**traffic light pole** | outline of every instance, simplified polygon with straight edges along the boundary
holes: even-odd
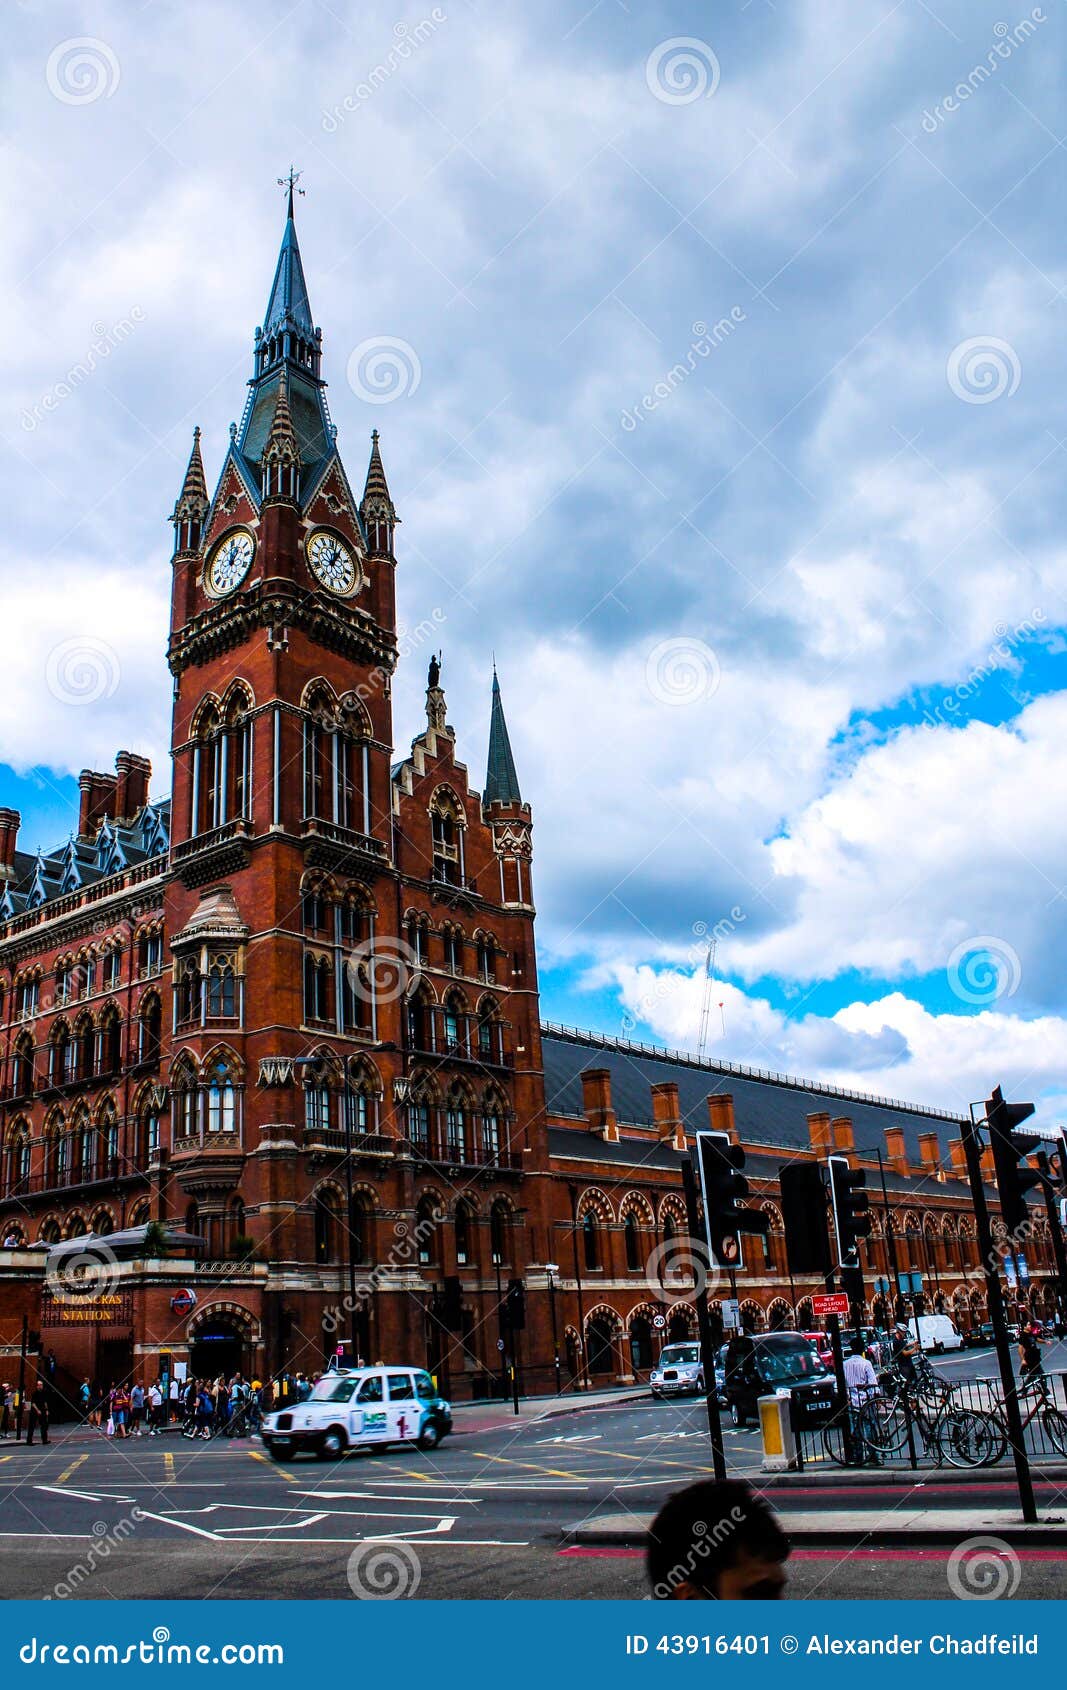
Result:
[[[706,1405],[715,1477],[720,1482],[726,1479],[725,1452],[716,1391],[714,1345],[709,1311],[706,1280],[694,1265],[695,1295]],[[681,1164],[691,1252],[697,1251],[701,1237],[695,1177],[691,1160],[686,1157]],[[702,1257],[706,1252],[706,1247],[700,1251]]]
[[[1046,1207],[1046,1215],[1050,1231],[1056,1270],[1056,1301],[1061,1328],[1067,1324],[1067,1257],[1056,1192],[1057,1183],[1053,1178],[1047,1153],[1041,1152],[1036,1158],[1042,1173]],[[1063,1166],[1063,1172],[1067,1175],[1067,1147],[1056,1151],[1057,1160]]]
[[[1024,1436],[1000,1282],[981,1170],[981,1149],[977,1125],[971,1117],[962,1123],[962,1136],[976,1222],[977,1241],[983,1267],[990,1319],[993,1327],[995,1347],[1004,1397],[1005,1412],[1024,1523],[1035,1524],[1038,1517],[1031,1473],[1024,1445]]]

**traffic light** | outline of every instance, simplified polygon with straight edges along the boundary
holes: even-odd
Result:
[[[825,1277],[831,1270],[831,1260],[824,1179],[821,1164],[813,1162],[792,1162],[779,1168],[779,1180],[789,1273],[795,1276],[812,1273]]]
[[[740,1232],[765,1235],[769,1230],[771,1217],[763,1211],[744,1207],[744,1200],[749,1194],[749,1185],[742,1172],[745,1164],[745,1151],[724,1132],[697,1132],[696,1139],[707,1240],[713,1260],[720,1267],[735,1268],[741,1265]]]
[[[1034,1103],[1027,1102],[1014,1104],[1006,1102],[998,1085],[986,1105],[986,1122],[988,1127],[1003,1221],[1014,1239],[1025,1236],[1029,1215],[1026,1192],[1042,1184],[1042,1173],[1023,1166],[1023,1160],[1031,1154],[1042,1141],[1035,1135],[1017,1135],[1014,1128],[1034,1113]]]
[[[853,1170],[844,1156],[832,1156],[828,1158],[831,1200],[837,1243],[837,1264],[841,1269],[858,1267],[858,1241],[870,1233],[872,1224],[866,1187],[866,1174],[861,1170]]]
[[[507,1314],[507,1324],[512,1332],[524,1330],[526,1322],[525,1286],[521,1278],[513,1278],[509,1280],[506,1296]]]

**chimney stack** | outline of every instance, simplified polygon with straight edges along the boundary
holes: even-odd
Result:
[[[895,1171],[902,1174],[907,1172],[908,1165],[904,1131],[901,1127],[885,1127],[885,1136],[887,1151],[887,1160],[890,1167]]]
[[[851,1118],[845,1117],[837,1117],[830,1122],[833,1144],[836,1151],[843,1152],[855,1151],[854,1127]]]
[[[941,1154],[939,1138],[935,1130],[918,1135],[921,1168],[924,1170],[937,1167],[940,1162]]]
[[[829,1152],[833,1147],[833,1137],[829,1112],[812,1112],[806,1116],[809,1133],[810,1148],[817,1153]]]
[[[707,1095],[707,1104],[711,1130],[727,1133],[731,1143],[739,1143],[739,1136],[735,1121],[733,1099],[732,1094],[724,1093]]]
[[[967,1177],[967,1170],[966,1155],[962,1138],[950,1139],[949,1150],[952,1173],[960,1175],[963,1179]]]
[[[18,832],[21,824],[21,815],[16,809],[0,808],[0,880],[10,880],[13,875]]]
[[[675,1150],[684,1151],[686,1146],[684,1126],[681,1118],[678,1085],[674,1082],[663,1082],[651,1085],[653,1117],[660,1139],[671,1139]]]
[[[583,1112],[590,1130],[601,1136],[607,1141],[616,1142],[619,1138],[616,1115],[612,1105],[610,1072],[607,1068],[586,1069],[580,1074],[583,1096]]]
[[[78,836],[84,842],[93,842],[101,824],[106,816],[114,818],[116,814],[118,776],[85,769],[79,775],[80,807]]]
[[[151,763],[147,758],[126,750],[118,752],[116,760],[116,819],[121,823],[129,823],[141,812],[148,800],[151,771]]]

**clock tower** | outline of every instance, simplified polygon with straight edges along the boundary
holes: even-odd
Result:
[[[354,1353],[422,1356],[433,1371],[481,1373],[492,1364],[497,1267],[517,1277],[550,1234],[539,1194],[520,1204],[517,1190],[546,1154],[531,873],[531,812],[520,796],[496,680],[486,790],[473,786],[449,724],[439,655],[429,662],[425,728],[394,766],[391,691],[397,653],[394,541],[398,522],[375,429],[362,495],[356,498],[339,454],[322,375],[322,336],[312,317],[289,189],[285,228],[240,422],[233,423],[213,494],[209,498],[198,430],[173,518],[175,538],[169,663],[174,685],[172,834],[165,916],[171,981],[166,1078],[171,1122],[160,1155],[160,1212],[202,1237],[245,1321],[246,1342],[318,1366],[342,1334]]]

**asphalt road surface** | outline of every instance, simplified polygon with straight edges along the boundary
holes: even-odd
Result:
[[[174,1434],[119,1443],[80,1434],[42,1449],[0,1444],[0,1588],[6,1597],[341,1598],[380,1596],[611,1599],[645,1595],[641,1555],[635,1550],[564,1544],[563,1529],[603,1513],[654,1511],[674,1489],[713,1473],[703,1404],[641,1401],[451,1437],[431,1454],[410,1448],[358,1453],[329,1464],[305,1456],[284,1467],[271,1462],[256,1439],[191,1443]],[[947,1549],[885,1551],[875,1545],[859,1550],[801,1550],[791,1562],[790,1594],[800,1597],[870,1598],[871,1594],[946,1598]],[[1023,1551],[1017,1597],[1062,1597],[1064,1582],[1059,1552]],[[756,1432],[725,1430],[729,1468],[758,1476],[761,1450]],[[967,1501],[1011,1505],[1010,1471],[976,1475]],[[940,1358],[938,1368],[956,1377],[977,1377],[992,1371],[989,1352]],[[964,1496],[926,1472],[922,1497],[929,1507],[960,1506]],[[871,1507],[871,1490],[848,1484],[833,1494],[833,1508]],[[831,1504],[814,1486],[773,1500],[807,1509]],[[907,1488],[878,1496],[888,1510],[915,1496]],[[1045,1484],[1039,1500],[1065,1502],[1058,1487]]]

